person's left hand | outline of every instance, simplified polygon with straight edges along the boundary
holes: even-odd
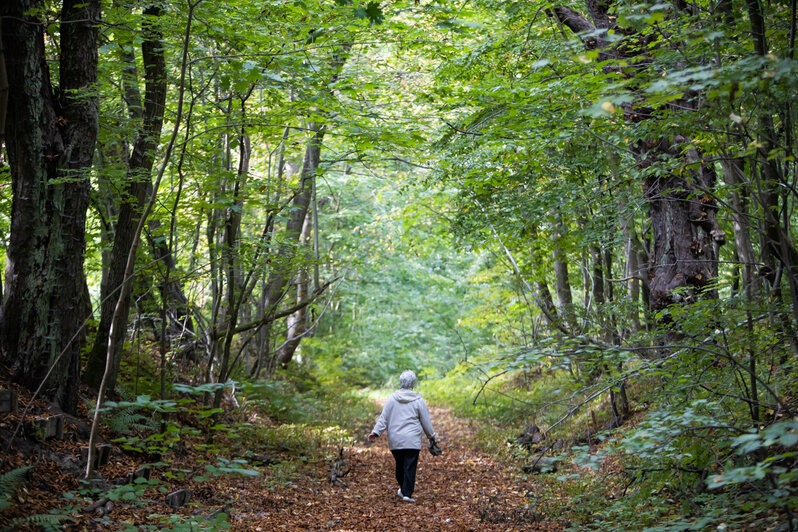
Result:
[[[370,433],[367,438],[369,442],[374,442],[378,437],[378,435],[374,433]]]

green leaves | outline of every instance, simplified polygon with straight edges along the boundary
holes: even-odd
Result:
[[[252,477],[261,475],[260,471],[246,468],[247,461],[243,459],[226,459],[218,456],[216,465],[208,464],[205,467],[209,474],[216,476],[228,474],[234,474]]]
[[[785,420],[773,424],[760,431],[741,435],[732,441],[732,447],[736,449],[737,454],[744,455],[751,453],[761,448],[765,448],[777,445],[790,449],[798,444],[798,420]]]
[[[371,24],[381,24],[385,18],[379,3],[374,1],[369,1],[365,8],[361,7],[355,8],[354,13],[357,18],[364,19],[368,19]]]
[[[26,475],[33,466],[24,466],[26,467],[15,468],[0,475],[0,513],[15,504],[12,500],[17,490],[22,483]]]

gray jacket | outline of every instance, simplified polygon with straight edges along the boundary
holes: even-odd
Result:
[[[404,449],[421,449],[421,438],[422,430],[431,440],[435,435],[431,422],[427,405],[420,393],[406,389],[400,389],[390,396],[372,432],[379,436],[387,429],[389,450]]]

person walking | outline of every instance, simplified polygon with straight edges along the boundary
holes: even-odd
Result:
[[[396,463],[395,477],[399,485],[398,495],[406,502],[416,502],[412,497],[415,485],[416,472],[421,444],[422,431],[436,449],[435,433],[431,422],[427,405],[421,394],[413,390],[417,380],[414,371],[406,370],[399,377],[400,388],[389,397],[372,431],[368,436],[368,442],[374,442],[386,429],[388,434],[388,445]]]

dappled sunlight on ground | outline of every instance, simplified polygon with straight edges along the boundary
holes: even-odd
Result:
[[[433,423],[444,451],[442,456],[433,457],[424,449],[420,457],[414,503],[402,502],[397,495],[397,486],[393,477],[394,462],[384,437],[371,445],[362,444],[345,450],[349,471],[343,478],[347,486],[332,486],[327,479],[328,471],[319,469],[291,485],[273,492],[252,486],[241,497],[240,505],[249,508],[247,512],[235,512],[231,521],[236,530],[333,530],[337,531],[364,530],[561,530],[560,526],[536,521],[526,510],[526,496],[500,464],[470,448],[468,444],[472,430],[466,421],[455,419],[444,409],[430,408]]]

